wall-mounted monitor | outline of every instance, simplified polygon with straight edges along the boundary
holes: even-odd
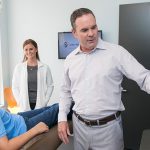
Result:
[[[78,47],[79,43],[77,39],[73,36],[72,32],[58,32],[58,58],[61,59],[65,59],[69,53],[71,53],[74,49]],[[98,32],[100,37],[102,38],[102,32],[100,29]]]

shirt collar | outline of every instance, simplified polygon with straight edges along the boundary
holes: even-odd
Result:
[[[105,45],[103,40],[100,38],[98,39],[98,43],[96,47],[97,48],[94,48],[91,52],[98,50],[106,50],[107,49]],[[80,46],[80,44],[76,49],[74,54],[76,55],[80,53],[84,53],[85,52],[81,51]]]

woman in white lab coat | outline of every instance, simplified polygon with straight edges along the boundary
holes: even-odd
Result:
[[[24,58],[22,63],[17,64],[14,70],[12,82],[12,88],[13,94],[21,111],[24,111],[31,110],[43,107],[47,105],[49,101],[54,87],[53,85],[53,81],[51,73],[49,66],[40,62],[38,51],[38,47],[37,43],[33,40],[31,39],[27,39],[23,44]]]

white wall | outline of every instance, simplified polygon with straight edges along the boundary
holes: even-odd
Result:
[[[1,62],[3,74],[4,79],[3,81],[6,86],[9,85],[9,61],[8,52],[9,54],[8,47],[8,41],[7,43],[8,39],[7,36],[8,34],[7,29],[8,31],[7,15],[7,9],[6,4],[7,0],[1,0],[1,5],[0,20],[0,26],[1,42],[0,40],[1,44]]]
[[[3,93],[3,89],[4,85],[7,86],[10,84],[9,79],[10,76],[9,71],[9,67],[8,48],[7,30],[8,29],[7,18],[7,10],[6,6],[7,0],[0,0],[0,100],[2,100],[1,104],[3,104],[4,100]]]
[[[39,49],[40,57],[42,61],[50,66],[52,73],[54,81],[55,87],[52,97],[52,101],[58,101],[59,97],[59,88],[61,81],[61,77],[63,70],[63,60],[58,60],[58,51],[57,44],[58,46],[57,31],[71,31],[70,20],[70,15],[73,10],[80,7],[87,7],[93,10],[97,18],[97,22],[99,26],[103,31],[104,39],[117,43],[117,38],[118,22],[116,22],[117,16],[117,11],[118,7],[117,5],[117,1],[111,0],[95,0],[95,2],[91,1],[83,0],[62,0],[64,1],[56,0],[54,2],[51,0],[21,0],[14,0],[12,1],[8,1],[8,30],[9,40],[8,38],[10,65],[10,79],[12,76],[13,70],[15,65],[22,60],[22,44],[24,40],[28,38],[32,38],[37,41],[39,45]]]
[[[63,70],[63,60],[58,60],[58,46],[57,48],[58,41],[57,36],[57,32],[62,31],[71,31],[70,20],[70,15],[74,9],[81,7],[86,7],[90,8],[94,12],[97,19],[97,23],[99,27],[99,29],[103,30],[103,38],[108,41],[115,43],[118,43],[118,33],[119,11],[118,4],[137,2],[147,2],[143,0],[93,0],[95,1],[87,0],[62,0],[64,1],[56,0],[55,1],[49,0],[14,0],[12,1],[7,1],[8,19],[8,33],[9,37],[8,42],[9,49],[10,81],[11,81],[13,70],[15,65],[22,60],[23,55],[22,50],[22,44],[24,40],[28,38],[32,38],[38,42],[39,48],[40,57],[42,61],[50,66],[52,73],[54,81],[55,88],[50,102],[58,101],[59,97],[59,88],[61,81],[61,77]]]
[[[9,57],[9,66],[10,72],[8,72],[9,78],[8,76],[4,77],[6,80],[11,81],[13,70],[15,65],[22,60],[23,55],[22,44],[24,40],[28,38],[32,38],[37,41],[39,47],[39,51],[40,57],[42,61],[50,66],[52,73],[54,81],[55,88],[51,99],[51,103],[58,101],[59,97],[59,88],[61,81],[61,77],[63,70],[63,60],[58,60],[58,50],[57,45],[58,41],[57,36],[57,32],[62,31],[71,31],[70,20],[70,15],[74,9],[81,7],[86,7],[90,8],[94,12],[97,19],[97,23],[99,27],[103,32],[103,39],[114,43],[118,43],[119,15],[119,5],[122,4],[133,3],[146,2],[150,2],[150,0],[92,0],[94,1],[88,0],[62,0],[64,1],[56,0],[55,1],[49,0],[11,0],[7,1],[7,3],[7,10],[8,16],[7,16],[6,26],[8,26],[8,31],[6,31],[6,35],[8,34],[8,39],[5,37],[4,39],[8,46],[9,54],[7,51],[7,56],[3,53],[6,65]],[[5,46],[3,51],[7,50],[7,46]],[[1,35],[4,36],[5,34]]]

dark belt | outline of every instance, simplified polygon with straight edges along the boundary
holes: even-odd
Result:
[[[88,126],[94,126],[103,125],[110,121],[117,119],[120,115],[121,113],[121,111],[119,111],[115,114],[108,116],[107,117],[95,120],[90,120],[82,118],[81,116],[74,111],[73,111],[75,115],[79,120],[83,122]]]

